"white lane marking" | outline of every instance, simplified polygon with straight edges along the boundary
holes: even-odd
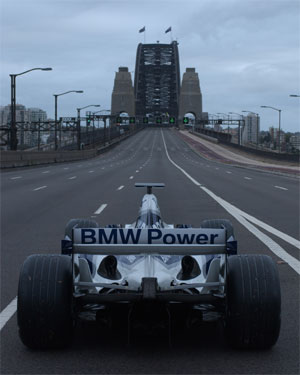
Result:
[[[133,176],[130,176],[129,179],[133,179]]]
[[[136,170],[136,173],[139,173],[139,170]]]
[[[252,180],[252,178],[248,177],[244,177],[244,179],[248,180]]]
[[[138,168],[140,169],[144,168],[142,167],[142,166]]]
[[[66,167],[62,169],[67,170],[70,169],[68,168],[70,167]]]
[[[217,167],[214,169],[219,170],[219,168]],[[201,162],[201,164],[202,164],[202,163]]]
[[[243,225],[262,242],[276,255],[282,259],[287,263],[300,275],[300,263],[297,259],[293,257],[288,253],[279,245],[269,237],[259,230],[252,224],[247,221],[244,216],[242,211],[238,209],[234,206],[223,199],[217,196],[212,192],[208,189],[204,187],[200,187],[203,190],[219,203],[221,206]],[[239,214],[240,211],[243,214]]]
[[[226,173],[231,174],[233,172],[229,171],[226,171]]]
[[[6,307],[0,314],[0,332],[2,329],[8,321],[15,313],[17,309],[17,297],[15,297]]]
[[[67,178],[71,180],[73,179],[76,179],[77,177],[78,176],[74,176]]]
[[[18,176],[14,177],[9,178],[12,180],[23,178],[22,177],[22,176]]]
[[[230,205],[235,208],[238,214],[239,214],[252,223],[257,225],[276,236],[279,238],[300,249],[300,241],[286,234],[267,224],[241,210],[236,207],[232,206],[229,202],[228,205]]]
[[[300,275],[300,262],[285,251],[285,250],[269,237],[259,230],[245,219],[251,216],[214,194],[213,192],[206,188],[193,178],[185,171],[174,162],[171,159],[168,153],[163,133],[162,132],[163,141],[165,149],[166,154],[169,160],[173,165],[184,173],[194,184],[198,186],[209,195],[216,201],[228,212],[238,221],[244,226],[262,242],[275,254],[287,263]],[[276,235],[281,232],[270,226],[262,222],[259,222],[270,229],[270,232]],[[285,234],[280,238],[284,239],[289,238],[295,241],[300,242]],[[256,218],[252,218],[256,220]]]
[[[117,190],[121,190],[125,187],[122,185],[118,187]]]
[[[94,173],[94,170],[91,170],[87,173]]]
[[[289,189],[279,186],[274,186],[275,188],[283,190],[287,190]]]
[[[48,169],[47,171],[44,171],[41,173],[45,174],[50,172]]]
[[[101,213],[107,206],[107,204],[103,204],[93,213],[97,215]]]
[[[33,189],[33,191],[37,191],[45,188],[48,186],[43,186]]]

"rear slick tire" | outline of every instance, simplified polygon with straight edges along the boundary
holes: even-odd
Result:
[[[243,349],[268,349],[275,344],[279,336],[281,320],[281,299],[279,277],[277,267],[271,257],[264,255],[237,255],[228,257],[228,264],[226,290],[227,296],[227,310],[225,322],[225,335],[232,347]]]
[[[25,345],[32,349],[40,349],[59,348],[67,346],[71,342],[73,329],[72,310],[72,264],[71,257],[62,255],[32,255],[25,260],[20,273],[18,293],[18,301],[17,314],[20,338]]]

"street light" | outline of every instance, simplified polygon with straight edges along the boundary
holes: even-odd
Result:
[[[104,125],[103,132],[103,143],[105,146],[106,138],[106,122],[107,118],[105,115],[103,118]],[[111,112],[111,110],[105,109],[99,111],[93,112],[93,115],[98,114],[96,113],[107,112]],[[94,131],[94,116],[93,117],[93,133]],[[99,117],[98,119],[98,131],[99,129]],[[95,139],[95,135],[93,138]]]
[[[16,119],[16,77],[20,75],[22,75],[35,70],[38,70],[49,71],[53,69],[49,67],[47,68],[35,68],[16,74],[9,74],[11,78],[11,130],[10,149],[13,150],[17,150],[17,138]]]
[[[77,108],[77,142],[78,150],[82,149],[81,148],[81,134],[80,117],[80,111],[83,109],[90,107],[100,107],[100,105],[87,105],[87,106],[79,108]]]
[[[258,148],[258,144],[259,130],[259,114],[251,111],[246,110],[242,110],[242,112],[245,112],[255,114],[257,119],[256,130],[256,148]]]
[[[72,90],[59,94],[53,94],[53,95],[55,98],[55,150],[57,150],[57,97],[60,96],[70,93],[82,93],[85,91],[81,90]],[[59,142],[61,148],[61,124],[60,126],[60,131]]]
[[[220,115],[228,116],[228,128],[227,131],[228,129],[227,133],[229,133],[229,116],[230,118],[229,114],[221,113],[217,113],[218,115],[222,114]]]
[[[292,94],[288,95],[291,97],[300,97],[300,95]]]
[[[245,123],[244,116],[241,114],[233,112],[229,112],[229,114],[234,114],[240,116],[242,120],[237,120],[239,121],[238,130],[238,145],[241,145],[242,144],[241,139],[242,137],[241,136],[240,121],[243,121],[245,125]]]
[[[269,106],[261,106],[261,108],[268,108],[278,111],[279,115],[279,128],[278,132],[279,138],[279,147],[278,149],[280,154],[281,150],[281,144],[280,146],[281,136],[281,111],[283,110],[279,109]]]

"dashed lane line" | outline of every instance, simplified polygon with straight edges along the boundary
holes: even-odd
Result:
[[[87,173],[94,173],[94,170],[91,170]]]
[[[139,170],[136,170],[136,173],[139,173]]]
[[[185,175],[189,179],[197,186],[208,194],[212,198],[217,202],[231,215],[244,226],[254,235],[270,249],[273,253],[286,262],[292,268],[300,275],[300,262],[296,258],[292,256],[287,252],[279,245],[268,236],[259,230],[252,224],[249,221],[260,226],[275,235],[299,248],[300,241],[297,240],[286,234],[281,232],[275,228],[268,225],[249,215],[223,199],[214,194],[214,193],[205,187],[188,174],[185,170],[178,165],[170,158],[165,141],[164,137],[163,132],[161,132],[163,140],[165,150],[167,157],[171,163]]]
[[[248,180],[252,180],[252,178],[248,177],[244,177],[244,179]]]
[[[0,331],[2,330],[5,325],[9,320],[15,313],[17,309],[17,297],[15,297],[9,304],[0,314]]]
[[[67,178],[71,180],[72,180],[77,178],[77,176],[73,176],[71,177]]]
[[[41,173],[45,174],[50,172],[48,169],[47,171],[44,171]]]
[[[135,177],[131,176],[130,175],[129,179],[133,179]]]
[[[273,186],[278,189],[285,190],[285,191],[289,189],[279,186]]]
[[[14,180],[22,178],[22,176],[14,176],[16,177],[12,177],[9,179]]]
[[[107,206],[107,204],[102,204],[94,213],[94,214],[99,215]]]
[[[117,188],[118,191],[123,189],[125,187],[122,185]]]
[[[33,191],[36,191],[47,188],[47,186],[43,186],[33,189]]]
[[[226,173],[231,174],[233,172],[229,171],[226,171]]]

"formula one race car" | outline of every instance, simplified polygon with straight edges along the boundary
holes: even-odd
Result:
[[[157,199],[152,193],[152,187],[165,187],[162,183],[137,183],[136,187],[147,187],[147,193],[143,198],[138,217],[134,223],[126,225],[109,225],[101,229],[96,222],[88,219],[72,219],[66,226],[61,255],[32,255],[26,259],[20,273],[17,308],[19,331],[22,342],[30,348],[45,348],[62,347],[71,342],[74,323],[88,314],[94,314],[96,321],[108,322],[124,320],[128,327],[128,339],[136,325],[150,327],[167,327],[170,341],[176,320],[182,325],[190,326],[200,321],[216,319],[223,323],[226,337],[235,348],[269,348],[276,343],[280,329],[280,289],[278,272],[275,263],[268,255],[237,255],[237,245],[231,223],[227,220],[204,220],[198,229],[187,225],[169,225],[162,221]]]

